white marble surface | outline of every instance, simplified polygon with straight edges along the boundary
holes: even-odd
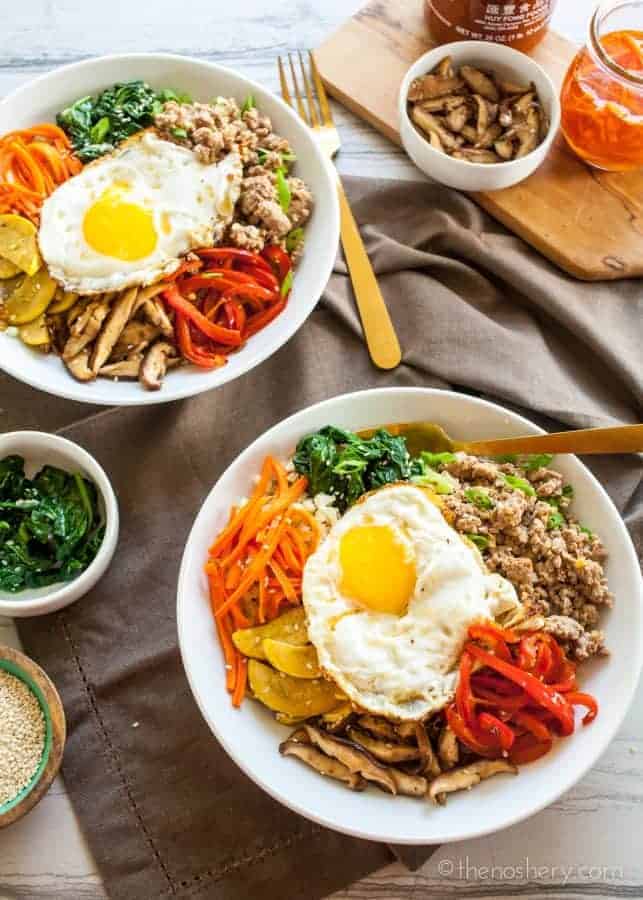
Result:
[[[336,900],[385,900],[460,897],[582,898],[643,897],[643,691],[641,689],[621,731],[601,760],[576,788],[539,815],[500,834],[439,849],[419,872],[412,874],[394,864],[334,896]],[[0,40],[0,97],[37,74],[79,58],[106,53],[163,50],[216,59],[276,88],[275,56],[291,49],[314,47],[361,4],[360,0],[242,0],[231,3],[216,0],[21,0],[11,4],[4,0]],[[97,900],[105,897],[100,878],[77,823],[60,778],[40,804],[26,819],[0,834],[0,900]],[[418,176],[401,152],[341,108],[334,107],[344,146],[337,161],[341,172],[407,178]],[[561,0],[553,25],[568,37],[581,43],[593,0]],[[0,644],[18,642],[11,622],[0,620]]]

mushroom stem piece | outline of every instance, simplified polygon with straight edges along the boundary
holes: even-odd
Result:
[[[518,770],[516,766],[504,759],[492,760],[481,759],[462,767],[454,769],[435,778],[429,786],[429,798],[436,804],[443,805],[446,801],[446,794],[465,789],[469,789],[484,780],[496,774],[503,773],[517,774]]]

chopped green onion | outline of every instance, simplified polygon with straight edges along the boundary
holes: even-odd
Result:
[[[248,94],[241,108],[241,113],[243,114],[251,109],[256,107],[256,103],[254,95]]]
[[[288,253],[292,253],[299,245],[303,240],[304,232],[302,227],[292,229],[286,237],[285,247]]]
[[[565,484],[562,489],[562,496],[571,499],[574,497],[574,487],[570,484]]]
[[[428,451],[423,451],[420,455],[423,462],[429,467],[434,468],[440,465],[445,465],[454,461],[456,459],[455,454],[448,452],[433,453]]]
[[[280,293],[282,297],[286,297],[290,292],[292,287],[293,279],[293,272],[291,268],[286,275],[281,285],[280,289]]]
[[[279,202],[284,213],[287,213],[291,202],[291,192],[285,176],[284,170],[280,168],[276,172],[276,184]]]
[[[191,103],[191,96],[185,92],[177,92],[171,89],[164,89],[160,91],[158,97],[162,104],[166,103],[170,101],[174,101],[180,104],[184,104]]]
[[[105,137],[110,129],[110,117],[104,116],[93,125],[90,131],[90,138],[94,143],[99,144],[103,142]]]
[[[488,548],[490,543],[489,539],[483,535],[470,533],[468,533],[464,536],[470,541],[480,550],[484,550]]]
[[[441,473],[425,465],[423,473],[419,475],[413,476],[411,480],[417,485],[430,487],[438,494],[452,494],[456,486],[453,480],[447,473]]]
[[[543,453],[545,454],[531,454],[524,457],[520,462],[520,466],[526,471],[533,471],[541,468],[545,468],[549,466],[553,459],[553,454]]]
[[[492,457],[496,462],[501,463],[516,463],[518,458],[516,454],[507,454],[503,455]]]
[[[588,535],[588,537],[593,538],[594,536],[594,532],[586,526],[580,525],[579,527],[580,531]]]
[[[521,491],[528,496],[535,496],[536,492],[531,484],[524,479],[517,476],[502,473],[502,476],[507,485],[513,488]]]
[[[180,127],[176,127],[171,129],[171,133],[175,138],[180,139],[186,139],[188,136],[186,129]]]
[[[564,525],[566,521],[564,516],[559,512],[553,512],[549,517],[547,521],[547,530],[552,530],[560,528]]]
[[[464,495],[466,499],[480,509],[489,510],[495,507],[494,502],[489,495],[487,491],[481,488],[474,487],[465,490]]]

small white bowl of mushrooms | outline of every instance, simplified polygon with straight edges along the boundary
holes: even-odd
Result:
[[[450,187],[467,191],[492,191],[510,187],[531,175],[546,158],[560,124],[560,106],[556,90],[548,75],[533,59],[504,45],[480,41],[462,41],[439,46],[421,56],[408,71],[401,85],[399,97],[399,120],[402,143],[410,158],[425,174]]]

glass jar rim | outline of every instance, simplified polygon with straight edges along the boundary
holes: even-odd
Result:
[[[589,26],[589,45],[600,61],[608,70],[631,85],[643,86],[643,73],[639,74],[618,64],[604,48],[600,39],[600,28],[604,21],[611,12],[627,6],[643,7],[643,3],[638,0],[621,0],[617,2],[604,2],[599,4],[592,16]]]

